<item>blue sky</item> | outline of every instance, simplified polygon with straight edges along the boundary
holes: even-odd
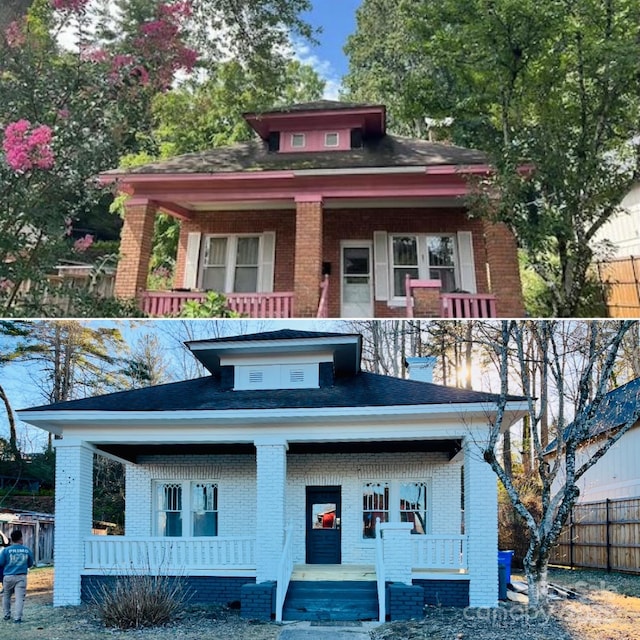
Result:
[[[348,61],[343,50],[347,37],[355,31],[356,23],[356,10],[363,0],[313,0],[313,10],[304,16],[313,26],[323,28],[318,37],[319,43],[316,47],[305,44],[296,43],[297,56],[304,62],[310,63],[327,82],[326,97],[336,98],[341,80],[348,70]]]

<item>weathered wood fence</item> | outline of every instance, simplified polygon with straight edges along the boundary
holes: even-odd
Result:
[[[640,317],[640,257],[634,256],[629,256],[608,261],[596,263],[597,274],[603,288],[608,317]]]
[[[49,519],[31,518],[22,518],[9,521],[4,521],[0,519],[0,529],[8,538],[14,529],[21,529],[23,536],[23,543],[33,551],[36,564],[53,564],[54,533],[54,525],[53,518]]]
[[[551,563],[570,567],[593,568],[640,573],[640,497],[629,499],[615,499],[579,504],[575,506],[568,523],[561,534],[559,543],[552,554]]]

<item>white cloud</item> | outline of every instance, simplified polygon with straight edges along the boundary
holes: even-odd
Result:
[[[301,40],[294,38],[291,43],[293,56],[302,63],[311,66],[326,83],[323,97],[326,99],[337,100],[341,89],[341,79],[329,61],[322,59],[312,52],[310,46]]]

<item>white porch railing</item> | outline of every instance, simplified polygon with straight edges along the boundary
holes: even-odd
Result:
[[[379,615],[379,622],[384,623],[386,619],[386,583],[384,561],[384,555],[382,537],[382,533],[379,516],[376,520],[376,570],[377,584]]]
[[[411,537],[412,551],[412,565],[414,570],[427,570],[432,569],[458,571],[467,569],[467,537],[462,535],[415,535]]]
[[[143,571],[155,573],[187,572],[194,570],[255,570],[255,538],[249,537],[170,538],[164,537],[141,538],[122,536],[97,536],[84,539],[84,569]]]
[[[285,541],[282,554],[279,563],[276,589],[275,622],[282,622],[283,610],[284,604],[294,565],[293,561],[292,526],[290,523],[285,530]]]

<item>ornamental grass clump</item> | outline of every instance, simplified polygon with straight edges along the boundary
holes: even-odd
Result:
[[[188,600],[188,594],[179,578],[163,576],[131,575],[116,578],[114,582],[102,585],[92,599],[101,620],[108,628],[133,629],[160,626],[168,623],[183,609]]]

